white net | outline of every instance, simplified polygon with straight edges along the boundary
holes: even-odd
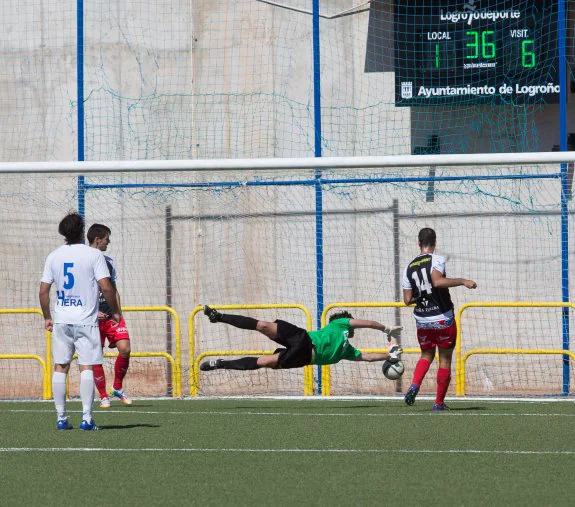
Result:
[[[273,350],[276,345],[260,335],[222,325],[210,325],[201,313],[196,316],[196,351],[190,363],[188,315],[201,304],[302,304],[310,311],[315,329],[321,308],[335,302],[391,302],[401,300],[400,275],[406,263],[418,253],[416,238],[420,227],[434,227],[438,236],[438,252],[447,258],[447,275],[477,280],[478,290],[451,289],[456,309],[469,302],[561,302],[565,256],[573,258],[573,246],[562,244],[561,185],[558,165],[513,167],[433,168],[408,169],[324,171],[319,185],[314,171],[121,173],[86,176],[83,193],[87,225],[96,222],[107,224],[112,231],[109,253],[116,260],[122,305],[135,308],[171,306],[181,322],[182,394],[188,394],[191,366],[197,354],[235,350]],[[59,219],[79,202],[77,176],[1,176],[0,206],[5,234],[0,250],[0,260],[5,277],[2,281],[3,308],[37,308],[37,285],[46,255],[63,241],[56,232]],[[562,349],[565,335],[561,309],[471,308],[462,315],[462,355],[473,349]],[[562,355],[525,354],[472,355],[467,362],[466,385],[467,393],[561,394],[565,384]],[[201,373],[198,394],[303,394],[303,371],[215,372]],[[134,352],[177,355],[175,321],[163,309],[125,313]],[[165,357],[133,357],[125,385],[135,396],[174,394],[172,363]],[[382,378],[380,365],[341,363],[331,371],[331,394],[394,393],[397,385]],[[31,353],[47,357],[40,316],[1,317],[0,354]],[[38,365],[29,360],[10,360],[2,370],[5,397],[38,396]],[[354,316],[404,326],[403,347],[417,348],[413,319],[408,308],[352,309]],[[295,309],[239,311],[264,320],[284,319],[306,328],[305,314]],[[361,349],[386,346],[381,334],[362,330],[352,343]],[[416,355],[406,354],[407,378],[411,376]],[[315,370],[315,392],[324,381]],[[435,390],[434,381],[428,380],[424,389]],[[316,198],[323,204],[320,213]]]

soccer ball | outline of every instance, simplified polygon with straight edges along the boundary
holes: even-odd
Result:
[[[382,371],[385,377],[390,380],[397,380],[403,375],[404,371],[404,364],[401,360],[396,362],[392,362],[388,360],[383,362]]]

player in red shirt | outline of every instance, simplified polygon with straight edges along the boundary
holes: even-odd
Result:
[[[117,348],[118,352],[114,367],[114,378],[113,389],[109,392],[126,405],[132,405],[132,400],[128,397],[123,388],[123,380],[129,368],[130,356],[130,339],[124,318],[117,325],[111,318],[109,304],[100,296],[98,316],[101,344],[103,349],[107,338],[109,348]],[[100,224],[93,224],[86,233],[90,246],[99,250],[105,252],[110,241],[111,230],[107,226]],[[94,366],[94,381],[100,396],[100,408],[110,408],[110,400],[106,388],[106,380],[102,364]],[[116,290],[117,304],[120,309],[120,297],[116,285],[116,271],[113,259],[105,255],[106,263],[110,272],[110,279]]]
[[[424,228],[419,231],[418,240],[420,255],[413,259],[405,268],[402,280],[403,296],[406,306],[415,303],[414,315],[416,322],[418,340],[421,350],[421,356],[416,366],[412,383],[405,396],[406,404],[413,405],[421,384],[435,357],[436,349],[438,350],[440,364],[437,374],[437,393],[433,410],[437,411],[449,409],[444,401],[451,379],[451,360],[456,341],[456,326],[454,318],[454,308],[449,292],[450,287],[464,286],[474,290],[477,286],[476,281],[460,278],[446,278],[445,259],[434,253],[436,245],[436,234],[433,229]]]

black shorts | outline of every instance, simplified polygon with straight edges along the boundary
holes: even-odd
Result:
[[[276,342],[286,347],[279,350],[278,368],[285,369],[302,367],[311,364],[312,356],[313,344],[306,330],[298,327],[288,322],[281,320],[276,320],[277,328],[277,337]]]

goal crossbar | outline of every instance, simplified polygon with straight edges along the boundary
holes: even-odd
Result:
[[[383,156],[303,158],[214,159],[196,160],[140,160],[118,161],[90,161],[0,162],[0,174],[17,173],[83,173],[131,172],[206,171],[252,170],[294,170],[327,169],[415,167],[436,166],[507,165],[540,164],[558,164],[575,162],[575,151],[563,152],[498,153],[486,154],[406,155]]]

